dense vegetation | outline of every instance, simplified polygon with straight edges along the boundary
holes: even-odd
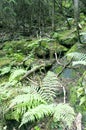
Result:
[[[22,0],[1,0],[0,3],[0,130],[86,130],[86,8],[86,4],[85,0]]]

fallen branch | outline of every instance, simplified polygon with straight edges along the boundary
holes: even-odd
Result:
[[[58,61],[57,53],[55,51],[55,55],[56,61],[59,65],[63,65]]]
[[[66,103],[66,90],[64,86],[63,87],[64,98],[64,103]]]
[[[63,90],[64,99],[63,97],[63,103],[66,103],[66,91],[65,87],[61,84],[60,85]]]
[[[20,80],[21,81],[27,77],[27,76],[36,71],[42,67],[45,67],[45,64],[41,64],[41,65],[34,67],[30,70],[28,71],[27,72]]]
[[[52,64],[56,61],[54,60],[50,61],[51,62],[47,61],[44,63],[40,65],[33,67],[31,70],[27,71],[27,73],[19,80],[21,81],[34,72],[35,72],[41,68],[42,67],[47,67],[52,66]]]
[[[27,80],[28,80],[37,86],[38,86],[38,84],[29,78],[27,77],[26,76]]]

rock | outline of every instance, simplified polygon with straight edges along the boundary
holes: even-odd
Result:
[[[73,45],[74,45],[74,44],[77,40],[75,33],[75,29],[71,30],[64,30],[59,32],[55,32],[53,36],[53,38],[57,39],[60,43],[61,44],[65,46],[69,47]]]

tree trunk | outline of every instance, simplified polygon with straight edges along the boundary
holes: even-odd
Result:
[[[79,19],[79,0],[74,0],[74,17],[76,26],[77,34],[78,41],[81,43],[79,30],[79,23],[78,25]]]
[[[52,30],[55,31],[55,0],[53,0],[52,11]]]

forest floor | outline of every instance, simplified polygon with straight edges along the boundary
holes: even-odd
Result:
[[[25,37],[21,37],[23,36],[18,37],[17,35],[12,39],[12,35],[0,32],[0,80],[0,91],[1,95],[0,99],[0,103],[5,102],[1,105],[4,107],[3,110],[7,109],[7,108],[4,103],[6,102],[7,107],[8,106],[10,99],[14,98],[19,93],[21,93],[21,87],[17,85],[17,84],[16,80],[21,82],[22,86],[24,86],[35,85],[35,86],[39,85],[41,86],[42,81],[50,70],[52,72],[57,76],[57,80],[59,80],[62,86],[57,93],[56,97],[54,101],[57,103],[68,103],[76,109],[77,106],[74,106],[77,104],[73,101],[76,100],[74,96],[74,90],[72,90],[72,88],[77,86],[79,81],[79,80],[83,74],[86,68],[85,66],[72,66],[72,58],[67,58],[66,54],[70,52],[76,52],[76,49],[77,51],[79,46],[82,53],[86,49],[86,46],[80,45],[81,46],[77,45],[77,43],[74,30],[67,30],[65,31],[60,32],[62,33],[55,32],[52,36],[52,38],[42,37],[35,38]],[[33,128],[30,130],[56,130],[56,128],[47,128],[46,121],[42,121],[44,122],[38,124],[39,128]],[[18,130],[13,126],[11,130],[16,129],[14,130]],[[16,72],[15,73],[14,77],[12,77],[14,71]],[[58,128],[58,130],[63,130],[60,128]],[[82,129],[85,130],[85,128]]]

